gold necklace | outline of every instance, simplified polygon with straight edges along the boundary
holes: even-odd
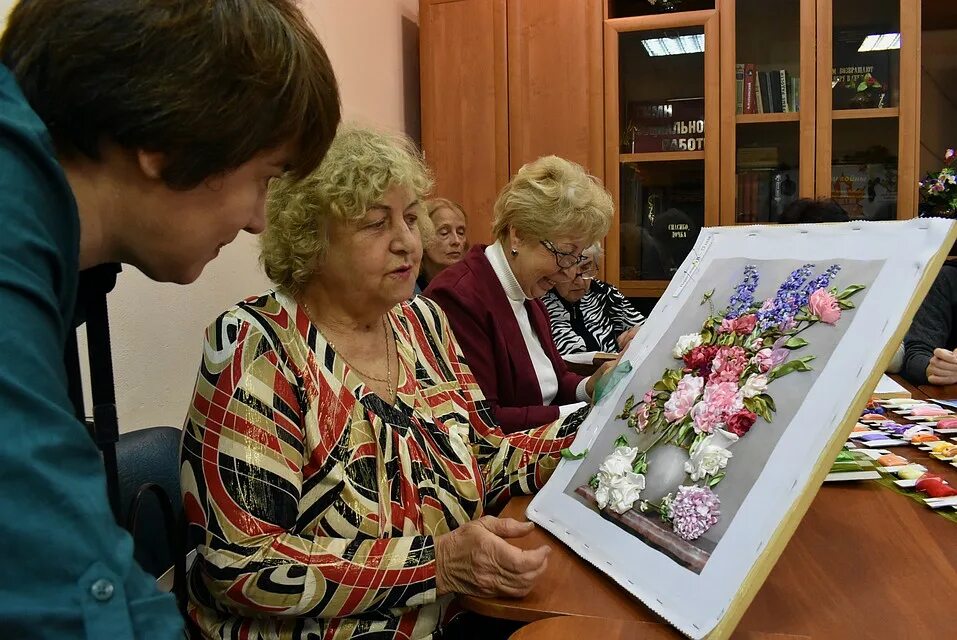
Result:
[[[388,326],[385,316],[382,318],[382,322],[386,347],[386,357],[387,373],[385,379],[372,376],[364,372],[349,362],[341,352],[322,330],[318,323],[316,315],[309,306],[307,302],[303,299],[301,303],[312,323],[328,344],[347,365],[354,371],[362,377],[374,381],[386,383],[389,396],[388,400],[394,400],[397,390],[392,371],[391,362],[391,353]],[[396,363],[398,366],[398,354],[396,350]]]

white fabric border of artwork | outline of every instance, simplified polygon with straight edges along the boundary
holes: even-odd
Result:
[[[798,260],[821,263],[834,258],[853,260],[887,260],[871,286],[883,294],[864,297],[836,351],[841,357],[831,359],[779,441],[762,473],[700,575],[687,570],[563,493],[582,461],[563,460],[547,485],[532,501],[526,513],[529,519],[551,532],[579,555],[596,566],[689,637],[702,639],[719,623],[780,522],[805,491],[817,459],[848,410],[847,401],[856,395],[877,364],[883,349],[897,331],[903,314],[907,310],[929,261],[940,250],[953,222],[941,219],[916,219],[898,222],[858,222],[822,225],[722,227],[702,229],[694,248],[624,356],[637,369],[666,331],[685,300],[680,293],[692,291],[713,260],[742,257],[757,260]],[[576,452],[586,450],[617,411],[628,383],[627,378],[599,403],[584,422],[572,448]]]

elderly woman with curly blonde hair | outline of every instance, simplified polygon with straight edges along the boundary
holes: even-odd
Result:
[[[486,596],[522,596],[546,567],[547,546],[524,552],[503,539],[526,534],[532,525],[482,515],[516,493],[530,493],[545,483],[585,412],[509,437],[499,430],[443,312],[421,295],[410,300],[428,218],[421,203],[431,184],[424,164],[407,140],[358,128],[340,131],[320,168],[299,183],[283,179],[271,185],[261,261],[277,288],[228,309],[207,329],[203,360],[184,433],[182,483],[189,524],[201,534],[198,559],[190,573],[190,614],[207,638],[430,638],[446,623],[449,602],[456,593]]]
[[[590,399],[597,381],[613,363],[609,363],[587,380],[568,370],[553,342],[547,313],[540,298],[557,284],[571,282],[578,274],[579,265],[588,259],[582,253],[607,233],[614,209],[609,193],[577,164],[549,155],[523,166],[499,195],[494,207],[493,235],[496,240],[491,246],[474,246],[462,261],[444,270],[431,281],[423,295],[436,301],[448,317],[469,364],[502,429],[507,432],[550,422],[571,412]]]

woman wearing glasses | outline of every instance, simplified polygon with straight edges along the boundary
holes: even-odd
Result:
[[[523,166],[500,194],[494,206],[493,245],[473,247],[462,261],[442,271],[430,283],[424,294],[435,301],[446,313],[468,363],[502,430],[511,432],[549,423],[571,412],[590,399],[596,382],[609,368],[605,367],[587,379],[568,371],[552,339],[547,313],[540,299],[557,284],[572,282],[585,259],[581,252],[607,234],[613,211],[612,199],[599,183],[577,164],[550,155]]]
[[[621,293],[617,288],[596,278],[602,253],[600,245],[596,243],[584,251],[583,255],[588,259],[579,266],[577,276],[571,281],[558,284],[544,296],[543,301],[549,314],[553,339],[560,354],[565,355],[584,352],[600,352],[613,353],[624,350],[637,331],[644,318]]]

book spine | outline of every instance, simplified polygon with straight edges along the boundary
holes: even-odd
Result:
[[[755,66],[752,64],[744,64],[744,84],[743,113],[747,113],[752,114],[757,112],[756,79]]]
[[[762,87],[761,76],[760,72],[755,71],[754,78],[755,76],[755,89],[756,113],[765,113],[767,108],[764,98]]]
[[[744,88],[745,68],[745,64],[736,64],[736,70],[735,74],[736,80],[736,114],[744,113]]]
[[[761,82],[765,95],[761,96],[765,99],[765,104],[766,112],[775,113],[780,113],[781,109],[780,92],[779,88],[780,84],[775,71],[762,72]]]
[[[790,80],[791,88],[791,98],[790,102],[794,111],[796,112],[800,111],[800,102],[799,98],[800,88],[800,78],[798,77],[791,76]]]
[[[789,87],[788,79],[786,70],[782,70],[777,71],[779,78],[779,84],[782,107],[782,112],[787,112],[791,111],[790,107],[790,103],[788,99]]]

